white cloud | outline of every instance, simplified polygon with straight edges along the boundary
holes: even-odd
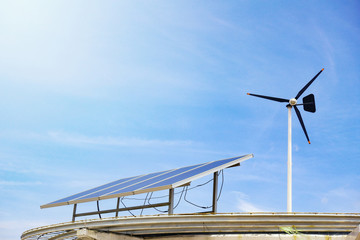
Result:
[[[299,145],[295,144],[293,146],[294,151],[297,152],[299,151]]]
[[[236,207],[239,211],[244,212],[266,212],[266,210],[262,207],[258,206],[253,203],[249,201],[249,196],[241,192],[235,192],[236,194]]]
[[[155,146],[159,147],[164,146],[189,146],[194,142],[187,140],[166,140],[150,139],[128,138],[122,138],[107,136],[100,136],[92,137],[79,134],[75,134],[63,132],[55,131],[47,132],[47,136],[52,140],[58,142],[69,144],[75,144],[98,145],[121,146],[127,147],[146,146]]]
[[[33,182],[26,182],[10,181],[0,181],[0,186],[29,186],[40,185],[43,183],[39,181]]]
[[[25,139],[29,139],[39,141],[48,141],[60,143],[70,145],[92,146],[96,145],[109,146],[134,147],[175,147],[182,147],[191,146],[199,143],[189,140],[169,140],[151,139],[118,137],[108,136],[89,136],[76,133],[72,133],[61,131],[48,131],[46,134],[30,132],[26,133],[12,132],[8,132],[0,134],[0,135],[13,138]]]
[[[349,188],[339,187],[340,188],[333,189],[324,194],[322,198],[321,197],[321,202],[326,208],[335,209],[335,211],[342,212],[359,212],[360,210],[360,191],[353,189]]]
[[[20,236],[17,236],[19,239],[21,234],[25,231],[36,227],[48,225],[48,221],[38,221],[33,219],[29,220],[22,220],[16,219],[18,220],[12,220],[0,221],[0,232],[2,233],[1,238],[3,240],[7,240],[14,239],[15,234],[13,233],[16,233]]]

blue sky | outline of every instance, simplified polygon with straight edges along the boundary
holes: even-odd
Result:
[[[360,162],[360,115],[359,110],[360,98],[360,3],[356,1],[232,1],[1,1],[0,6],[0,200],[0,239],[17,239],[26,229],[70,220],[72,211],[70,206],[39,210],[40,205],[116,179],[251,153],[256,156],[239,167],[225,170],[225,185],[219,203],[219,212],[286,211],[287,111],[284,104],[247,96],[249,92],[285,98],[292,98],[322,67],[326,69],[306,92],[315,94],[317,109],[315,114],[301,111],[312,145],[308,144],[297,119],[293,114],[293,211],[298,212],[360,212]],[[199,190],[192,199],[206,205],[207,197]],[[195,211],[184,205],[182,211]]]

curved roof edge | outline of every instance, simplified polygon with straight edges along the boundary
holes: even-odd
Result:
[[[360,213],[269,213],[230,213],[208,214],[189,214],[159,215],[128,217],[109,218],[90,220],[83,220],[72,222],[62,223],[31,229],[23,233],[20,239],[25,240],[35,239],[41,235],[44,240],[48,234],[52,239],[57,239],[56,235],[66,235],[58,239],[66,239],[67,236],[72,237],[76,237],[76,231],[85,228],[90,230],[103,231],[114,233],[141,237],[148,236],[192,234],[230,234],[251,233],[274,234],[285,233],[288,226],[300,233],[333,234],[348,234],[360,225]]]

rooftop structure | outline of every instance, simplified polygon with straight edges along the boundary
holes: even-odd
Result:
[[[72,204],[74,205],[72,221],[75,221],[76,217],[99,214],[100,218],[102,213],[115,213],[115,217],[117,217],[120,211],[126,211],[138,209],[153,208],[163,206],[168,206],[168,214],[173,214],[174,204],[174,189],[178,187],[188,186],[193,181],[206,175],[213,174],[213,185],[212,208],[211,212],[215,213],[217,212],[218,188],[218,172],[226,168],[237,166],[242,162],[253,157],[252,154],[242,156],[219,160],[175,169],[125,178],[69,196],[61,199],[41,206],[41,208],[45,208]],[[147,204],[145,200],[143,205],[121,208],[120,207],[121,197],[132,195],[169,189],[169,198],[168,202],[165,202],[153,204]],[[117,203],[116,208],[100,211],[99,206],[97,211],[93,212],[77,213],[77,204],[86,202],[97,201],[98,205],[100,200],[109,199],[112,198],[117,198]]]
[[[251,154],[225,159],[164,171],[125,178],[63,198],[41,206],[41,208],[45,208],[66,205],[74,205],[72,221],[31,229],[23,233],[21,240],[72,240],[76,239],[85,240],[167,240],[171,239],[188,240],[211,240],[220,239],[233,240],[237,239],[248,240],[308,239],[325,240],[333,239],[360,240],[359,228],[360,222],[360,214],[356,213],[341,214],[337,213],[217,213],[218,189],[218,179],[219,172],[227,168],[237,166],[242,162],[253,157]],[[174,214],[174,189],[178,187],[188,187],[192,181],[213,173],[213,187],[211,211],[198,213]],[[126,196],[144,193],[149,193],[161,190],[168,190],[168,201],[154,204],[146,204],[145,200],[143,205],[120,208],[119,203]],[[98,211],[77,213],[77,204],[95,201],[99,204],[100,200],[117,198],[116,209],[100,210],[98,205]],[[161,206],[167,206],[166,214],[156,215],[118,216],[119,211],[128,211],[136,209],[155,208]],[[76,220],[77,217],[85,217],[91,215],[99,215],[99,219],[92,219]],[[109,213],[115,213],[115,217],[103,218],[100,215]]]
[[[193,240],[197,239],[206,240],[224,239],[228,240],[243,239],[255,240],[303,239],[330,240],[328,239],[345,240],[358,240],[360,237],[359,232],[360,214],[320,213],[237,213],[213,214],[187,214],[161,215],[126,217],[120,217],[77,221],[57,224],[29,230],[23,233],[21,240],[42,240],[46,239],[57,240],[68,240],[72,239],[93,240],[139,240],[143,239],[156,240],[165,240],[172,239]]]

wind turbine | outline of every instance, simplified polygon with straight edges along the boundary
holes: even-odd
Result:
[[[247,93],[247,95],[263,98],[274,101],[280,102],[284,102],[289,103],[285,106],[288,108],[288,156],[287,154],[288,160],[288,165],[287,188],[287,212],[292,212],[292,139],[292,135],[291,128],[292,124],[291,119],[291,110],[293,106],[298,118],[306,137],[309,144],[310,142],[304,123],[299,110],[297,106],[303,105],[304,110],[310,112],[314,113],[316,110],[315,103],[315,99],[313,94],[309,94],[303,98],[303,104],[298,104],[297,102],[299,98],[313,82],[322,72],[325,69],[323,68],[299,91],[295,98],[288,99],[272,97],[268,96]]]

